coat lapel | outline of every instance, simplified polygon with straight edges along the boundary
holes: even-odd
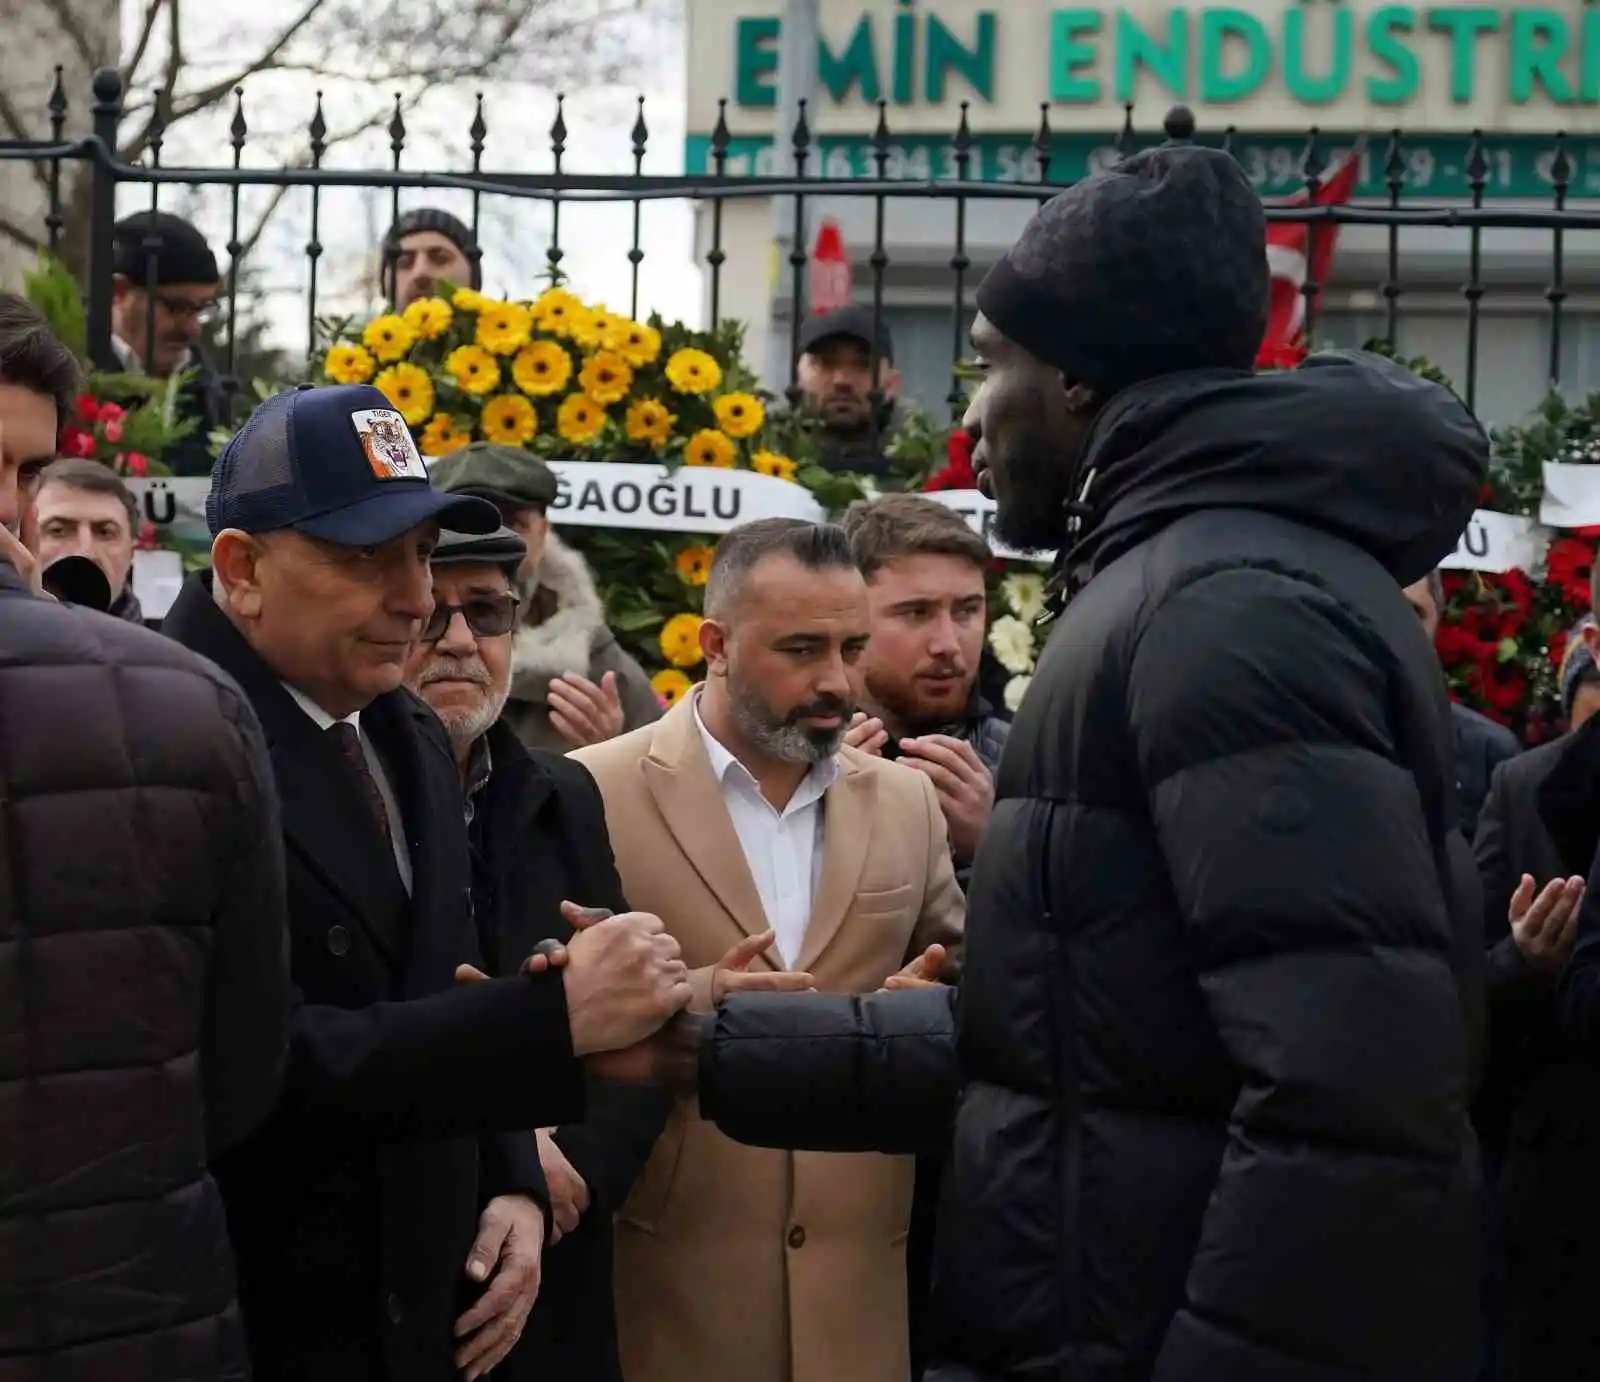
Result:
[[[876,778],[842,758],[840,775],[823,797],[823,856],[822,869],[802,949],[795,968],[804,972],[812,968],[839,931],[855,897],[869,851],[876,795]]]
[[[404,911],[395,905],[395,893],[403,891],[388,843],[375,823],[359,785],[335,747],[285,690],[276,676],[216,606],[203,579],[192,576],[164,622],[164,633],[217,663],[238,681],[256,712],[268,741],[280,802],[285,846],[345,904],[393,969],[400,971],[406,946],[390,920]]]
[[[657,725],[650,752],[641,765],[645,784],[677,846],[740,929],[749,937],[768,929],[760,897],[696,725],[691,698],[685,697]]]

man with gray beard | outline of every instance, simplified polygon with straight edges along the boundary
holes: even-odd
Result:
[[[866,586],[847,535],[837,526],[776,518],[743,525],[721,538],[706,587],[700,640],[707,678],[658,722],[571,755],[596,776],[627,897],[660,916],[684,954],[699,1004],[751,986],[874,992],[909,962],[930,964],[960,939],[965,914],[937,794],[928,776],[843,745],[857,699],[870,622]],[[905,1251],[913,1177],[912,1158],[777,1151],[739,1146],[701,1119],[693,1099],[680,1103],[617,1223],[616,1302],[622,1366],[628,1381],[877,1382],[909,1376]],[[750,972],[717,965],[731,946]]]
[[[527,550],[516,532],[503,528],[485,537],[444,532],[431,558],[435,610],[407,664],[407,684],[432,706],[447,731],[462,779],[467,827],[472,847],[473,907],[482,952],[495,975],[511,974],[546,941],[565,942],[574,934],[574,906],[627,913],[610,846],[602,801],[588,772],[567,757],[526,749],[501,715],[507,700],[519,608],[514,575]],[[493,1367],[496,1378],[580,1377],[598,1382],[620,1382],[612,1291],[612,1215],[626,1197],[665,1121],[671,1100],[653,1090],[590,1082],[583,1124],[532,1131],[550,1193],[551,1215],[538,1294],[509,1302],[497,1316],[492,1291],[486,1295],[477,1334],[463,1339],[458,1362],[468,1377]]]

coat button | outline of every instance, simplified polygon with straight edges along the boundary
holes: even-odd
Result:
[[[806,1240],[806,1233],[802,1226],[794,1225],[788,1235],[788,1246],[792,1249],[802,1248]]]
[[[402,1322],[404,1315],[402,1303],[399,1296],[392,1292],[387,1295],[386,1304],[386,1313],[391,1324],[398,1325]]]
[[[348,953],[350,946],[350,938],[348,930],[343,925],[335,925],[328,930],[327,937],[328,950],[336,957],[343,957]]]

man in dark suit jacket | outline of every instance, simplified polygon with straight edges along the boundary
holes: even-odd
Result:
[[[519,607],[514,577],[527,549],[517,533],[505,528],[486,537],[444,532],[432,558],[435,611],[408,665],[407,682],[438,714],[449,736],[460,776],[473,856],[473,892],[482,950],[490,973],[510,974],[542,940],[569,943],[575,931],[560,906],[568,898],[620,913],[627,911],[608,836],[602,798],[589,772],[570,758],[525,748],[502,714],[509,694]],[[612,1287],[613,1219],[647,1160],[670,1112],[671,1097],[653,1088],[591,1083],[585,1120],[538,1130],[537,1144],[550,1192],[553,1221],[539,1296],[526,1336],[506,1362],[509,1379],[569,1378],[592,1382],[621,1382]]]
[[[230,671],[253,703],[266,734],[283,806],[295,1008],[284,1096],[271,1122],[217,1166],[239,1261],[241,1297],[257,1378],[454,1382],[458,1350],[488,1339],[470,1382],[515,1343],[536,1289],[548,1191],[527,1128],[582,1118],[585,1058],[634,1044],[689,1000],[682,964],[654,918],[623,915],[575,937],[565,970],[459,985],[457,967],[482,963],[470,902],[470,867],[457,776],[444,733],[428,708],[400,686],[406,655],[433,609],[428,561],[440,518],[467,529],[496,526],[493,508],[435,493],[400,417],[375,388],[346,387],[293,391],[265,402],[219,459],[207,504],[215,579],[193,578],[166,619],[166,632]]]

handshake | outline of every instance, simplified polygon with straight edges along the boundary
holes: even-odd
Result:
[[[562,904],[562,914],[576,930],[571,942],[542,941],[521,967],[526,975],[561,969],[574,1051],[595,1078],[633,1083],[662,1083],[690,1093],[694,1086],[694,1063],[702,1029],[689,1013],[696,994],[679,945],[656,915],[634,912],[617,915],[605,909],[585,908],[569,901]],[[775,943],[770,929],[737,943],[711,969],[706,992],[712,1009],[732,992],[808,992],[816,987],[811,974],[749,967]],[[933,945],[884,983],[887,990],[938,986],[947,958],[944,946]],[[488,976],[465,964],[456,973],[457,982],[482,981]]]
[[[672,1020],[690,1007],[695,992],[679,944],[656,915],[636,912],[616,914],[563,901],[562,914],[576,929],[570,942],[543,941],[520,967],[526,975],[561,969],[574,1053],[584,1060],[590,1074],[601,1079],[648,1082],[656,1078]],[[773,970],[749,972],[749,965],[774,942],[770,930],[735,945],[712,970],[709,989],[712,1006],[732,991],[794,992],[815,988],[811,975]],[[488,976],[465,964],[456,971],[457,982],[479,982]]]

